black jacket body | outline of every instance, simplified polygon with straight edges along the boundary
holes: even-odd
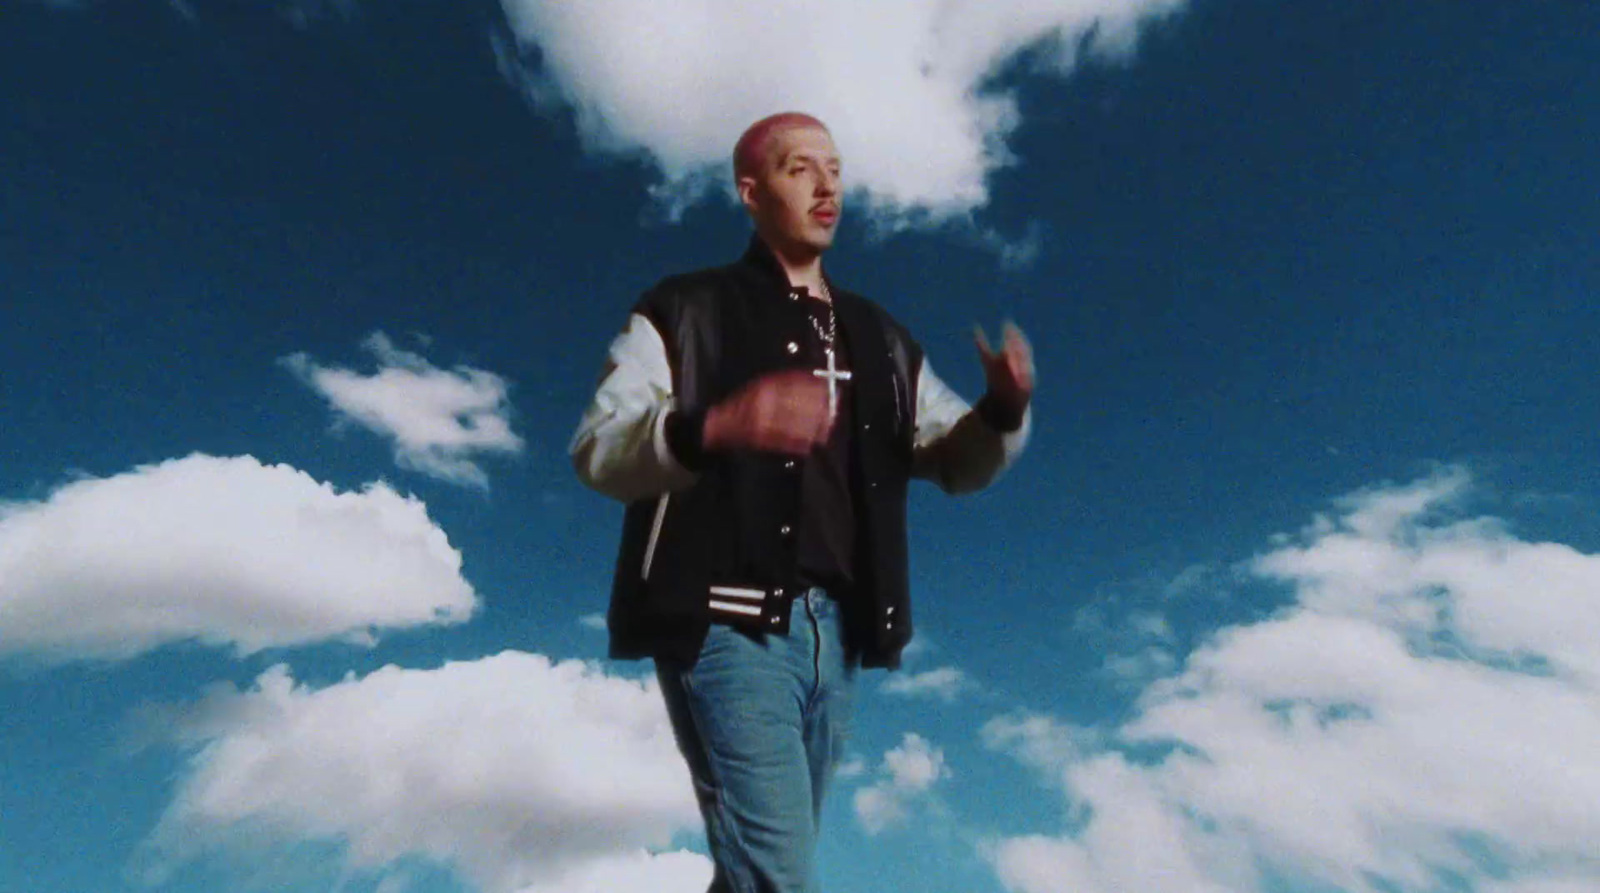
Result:
[[[743,258],[730,265],[666,278],[644,295],[634,310],[654,324],[665,345],[676,404],[667,435],[680,462],[698,474],[692,486],[628,504],[607,618],[611,658],[663,657],[692,664],[711,622],[728,623],[753,635],[786,634],[799,590],[796,549],[803,459],[750,451],[701,453],[696,436],[705,411],[757,377],[784,369],[809,367],[803,352],[794,351],[809,327],[805,309],[791,297],[787,278],[765,244],[754,238]],[[913,631],[908,581],[906,513],[921,350],[904,328],[871,301],[830,284],[837,322],[850,347],[854,412],[839,422],[852,424],[851,484],[857,534],[853,588],[836,595],[844,609],[847,649],[866,667],[896,667]]]

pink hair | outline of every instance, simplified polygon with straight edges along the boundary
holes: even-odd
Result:
[[[783,112],[761,119],[748,127],[736,144],[733,154],[734,179],[756,173],[765,162],[773,140],[780,130],[797,127],[815,127],[827,131],[826,125],[814,116],[800,112]]]

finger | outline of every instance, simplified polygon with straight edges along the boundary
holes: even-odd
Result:
[[[1025,394],[1031,394],[1034,385],[1032,365],[1023,357],[1013,357],[1010,362],[1010,373],[1017,388]]]
[[[974,325],[973,330],[975,343],[982,359],[986,362],[990,361],[994,356],[994,352],[988,339],[981,325]]]
[[[1005,348],[1009,351],[1017,351],[1026,354],[1031,352],[1031,346],[1022,330],[1018,327],[1014,321],[1008,320],[1003,325],[1003,336]]]
[[[1030,342],[1020,328],[1013,322],[1008,321],[1006,325],[1006,351],[1008,355],[1016,357],[1020,362],[1020,367],[1030,378],[1034,373],[1033,356]]]
[[[808,431],[787,424],[774,433],[774,445],[778,451],[791,456],[802,457],[808,453],[812,446]]]

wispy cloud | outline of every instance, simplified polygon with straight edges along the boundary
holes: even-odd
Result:
[[[1072,628],[1076,635],[1092,638],[1096,648],[1107,654],[1099,672],[1121,687],[1142,686],[1177,669],[1178,661],[1174,649],[1176,637],[1169,620],[1159,611],[1125,607],[1113,601],[1088,605],[1074,614]]]
[[[1417,481],[1356,494],[1249,565],[1254,575],[1292,588],[1294,603],[1266,620],[1222,629],[1188,657],[1180,671],[1143,689],[1136,718],[1110,730],[1086,730],[1046,718],[992,723],[986,740],[1045,773],[1081,826],[1068,833],[1031,835],[998,840],[990,854],[1002,882],[1015,891],[1266,891],[1271,876],[1296,878],[1311,886],[1353,891],[1436,889],[1449,877],[1480,890],[1571,890],[1600,888],[1592,843],[1600,837],[1600,781],[1591,752],[1600,728],[1600,559],[1559,544],[1519,540],[1500,520],[1460,515],[1472,479],[1458,468]]]
[[[1099,746],[1101,736],[1091,729],[1070,725],[1047,715],[1025,711],[1019,711],[989,720],[984,726],[981,733],[984,744],[991,749],[1007,752],[1025,764],[1048,775],[1054,774],[1073,762],[1083,759]]]
[[[554,663],[538,654],[509,653],[425,670],[390,667],[320,688],[297,683],[282,665],[266,672],[246,691],[223,687],[169,722],[171,743],[190,752],[175,797],[148,844],[143,873],[157,883],[189,860],[231,849],[311,840],[343,843],[348,870],[381,878],[418,857],[452,867],[485,893],[581,893],[592,890],[703,890],[710,879],[709,862],[700,855],[669,849],[674,836],[699,826],[698,811],[655,682],[622,679],[580,661]]]
[[[913,697],[934,697],[951,703],[961,694],[976,686],[961,669],[953,667],[942,667],[916,673],[906,672],[891,674],[880,689],[889,694]]]
[[[287,465],[265,465],[253,458],[193,455],[103,478],[82,479],[63,486],[41,501],[0,505],[0,653],[56,660],[78,658],[122,659],[184,639],[231,646],[241,652],[334,639],[370,642],[376,629],[464,622],[476,607],[476,594],[461,574],[461,558],[421,503],[377,482],[358,492],[340,492]]]
[[[841,779],[851,779],[859,777],[865,774],[868,767],[866,761],[858,755],[853,755],[838,765],[835,771],[835,777]]]
[[[952,774],[946,765],[943,751],[915,733],[906,733],[900,745],[885,752],[878,774],[879,778],[871,785],[856,791],[853,803],[856,815],[863,828],[870,834],[876,834],[907,820],[914,805],[926,801],[935,785]]]
[[[380,331],[369,336],[361,346],[376,358],[379,368],[369,375],[341,367],[319,365],[302,352],[284,358],[283,364],[329,401],[341,420],[358,424],[392,440],[398,464],[451,483],[486,488],[489,479],[475,459],[483,454],[516,454],[523,448],[523,440],[511,430],[507,381],[495,374],[463,365],[444,371],[417,354],[399,349]]]
[[[862,190],[880,217],[903,223],[951,221],[988,202],[990,175],[1013,160],[1007,142],[1021,122],[1016,96],[998,77],[1026,53],[1036,70],[1065,75],[1087,54],[1121,59],[1133,50],[1143,23],[1183,7],[1183,0],[939,0],[865,4],[844,0],[784,4],[608,0],[578,4],[546,0],[501,0],[513,38],[500,46],[502,68],[540,104],[571,108],[583,137],[595,151],[648,159],[660,174],[659,195],[677,208],[728,187],[730,150],[744,126],[769,113],[791,108],[809,111],[829,122],[846,160],[847,179]],[[1031,236],[1006,251],[1030,252]]]

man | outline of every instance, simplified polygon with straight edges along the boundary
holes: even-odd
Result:
[[[1033,376],[1030,348],[1019,330],[1009,326],[998,352],[976,333],[989,391],[972,409],[933,374],[914,339],[879,307],[831,282],[821,267],[841,215],[840,159],[826,126],[809,115],[785,112],[752,124],[734,150],[738,194],[756,231],[743,258],[729,266],[666,278],[643,296],[611,350],[599,388],[570,445],[575,468],[586,484],[627,504],[608,618],[612,658],[653,658],[679,746],[690,768],[716,869],[711,891],[770,893],[814,890],[813,852],[825,787],[847,739],[857,667],[896,667],[912,631],[907,581],[905,516],[908,479],[927,477],[950,493],[981,489],[1012,461],[1027,439]]]

